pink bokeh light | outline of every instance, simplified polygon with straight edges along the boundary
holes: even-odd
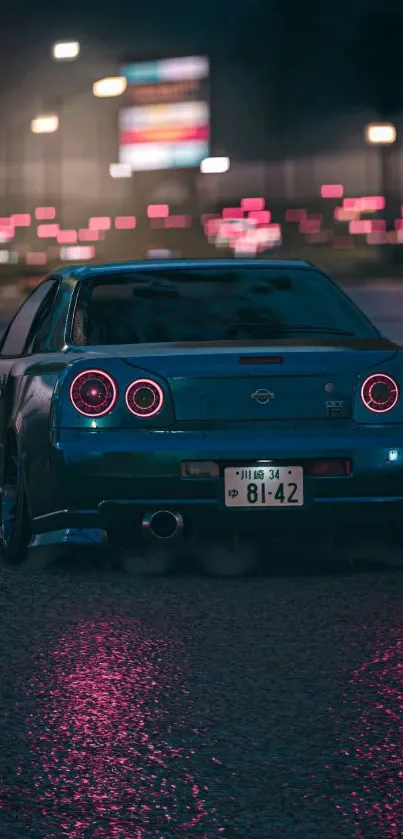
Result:
[[[101,217],[91,217],[89,220],[89,228],[93,230],[98,230],[105,231],[110,230],[111,226],[111,217],[107,216]]]
[[[117,216],[115,219],[115,228],[118,230],[134,230],[136,227],[136,218],[133,216]]]
[[[149,204],[147,208],[147,215],[149,219],[155,219],[164,218],[168,217],[169,213],[169,205],[165,204],[157,204],[153,205]]]
[[[57,236],[57,240],[59,244],[75,244],[77,241],[77,231],[72,229],[67,229],[65,230],[59,230]]]
[[[55,219],[56,215],[56,211],[55,207],[37,207],[35,211],[35,218],[40,221],[51,220]]]
[[[241,205],[242,209],[246,212],[255,211],[260,211],[264,210],[265,206],[265,199],[262,197],[254,197],[252,198],[242,198]]]
[[[37,229],[37,234],[38,238],[57,238],[59,231],[59,224],[40,224]]]
[[[344,188],[342,184],[323,184],[321,187],[321,198],[339,198],[343,197],[344,192]]]

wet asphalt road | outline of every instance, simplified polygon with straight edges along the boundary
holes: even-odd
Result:
[[[261,579],[224,580],[189,577],[135,581],[113,571],[44,571],[38,576],[2,570],[0,593],[1,658],[0,749],[0,836],[4,839],[126,839],[223,838],[232,839],[329,839],[363,837],[394,839],[403,835],[401,726],[402,722],[402,575],[398,572],[354,574],[286,573]]]
[[[0,839],[220,839],[396,839],[403,836],[403,761],[401,745],[403,686],[402,629],[403,573],[396,571],[326,573],[319,565],[299,568],[297,556],[293,566],[256,579],[223,580],[194,576],[134,580],[119,572],[87,566],[57,567],[37,574],[0,569]],[[362,304],[370,314],[373,307],[391,329],[403,329],[393,318],[402,294],[398,288],[388,298],[371,289]]]

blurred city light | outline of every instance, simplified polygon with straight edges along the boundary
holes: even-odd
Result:
[[[91,217],[89,220],[89,227],[91,230],[104,231],[108,231],[111,227],[111,218],[107,216],[105,217]]]
[[[271,221],[271,212],[268,210],[253,210],[248,213],[249,219],[255,219],[258,224],[269,224]]]
[[[84,241],[88,242],[94,241],[98,241],[100,237],[100,234],[98,230],[85,228],[81,228],[78,232],[78,237],[80,241]]]
[[[59,118],[55,115],[42,115],[35,118],[31,121],[31,131],[36,134],[47,133],[53,133],[58,130],[59,124]]]
[[[209,73],[209,59],[204,56],[191,56],[157,61],[145,62],[124,65],[121,69],[124,76],[127,78],[130,85],[146,84],[166,82],[180,82],[184,80],[198,80],[207,78]]]
[[[30,265],[38,265],[38,266],[47,264],[47,254],[44,252],[28,252],[26,255],[26,263]]]
[[[167,217],[164,221],[164,226],[167,228],[184,228],[192,226],[192,217],[188,215],[174,215]]]
[[[307,211],[304,209],[288,209],[285,214],[285,218],[287,222],[299,222],[304,219],[307,215]]]
[[[241,202],[241,206],[244,211],[260,211],[264,210],[265,204],[265,199],[262,197],[255,198],[243,198]]]
[[[166,218],[169,214],[169,206],[166,204],[162,204],[160,205],[149,205],[147,208],[147,214],[148,218],[152,219],[161,218]]]
[[[73,244],[77,242],[77,231],[72,229],[68,229],[64,230],[59,230],[56,237],[59,244]]]
[[[59,225],[54,223],[48,224],[42,224],[38,226],[37,230],[37,234],[38,238],[57,238],[59,231]]]
[[[200,169],[203,174],[213,174],[224,173],[228,171],[230,167],[230,159],[227,157],[209,157],[211,158],[206,158],[201,162]]]
[[[125,77],[121,76],[115,77],[106,77],[94,83],[93,88],[93,94],[97,97],[112,97],[121,96],[125,91],[127,87],[127,81]]]
[[[109,167],[109,173],[112,178],[130,178],[132,175],[132,170],[130,165],[126,163],[112,163]]]
[[[321,188],[321,198],[339,198],[343,197],[344,189],[342,184],[323,184]]]
[[[133,216],[117,216],[115,219],[115,228],[118,230],[124,230],[135,229],[136,225],[136,218]]]
[[[75,41],[70,41],[68,42],[56,42],[52,47],[52,55],[55,60],[71,60],[77,58],[80,52],[80,46],[79,42]]]
[[[15,214],[10,217],[10,225],[13,227],[29,227],[31,224],[31,215],[28,213],[18,213],[20,214]]]
[[[396,140],[396,134],[397,136],[396,127],[390,123],[372,123],[366,126],[365,133],[366,141],[370,144],[375,144],[384,145],[393,144]]]
[[[79,246],[67,247],[62,247],[60,250],[60,258],[64,261],[70,261],[89,260],[94,258],[95,254],[95,248],[92,246]]]
[[[53,220],[56,215],[56,211],[55,207],[37,207],[35,211],[35,216],[38,221],[42,221]]]
[[[0,250],[0,264],[14,264],[18,263],[18,253],[12,251],[4,250]]]
[[[222,214],[223,219],[239,219],[244,217],[244,213],[242,208],[238,207],[229,207],[223,209]]]

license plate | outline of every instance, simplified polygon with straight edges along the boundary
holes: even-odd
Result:
[[[255,466],[253,467],[234,467],[226,468],[224,472],[225,494],[225,506],[230,507],[295,507],[303,505],[303,468],[299,466]]]

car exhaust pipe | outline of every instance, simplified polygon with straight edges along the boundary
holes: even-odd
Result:
[[[147,513],[143,516],[141,527],[143,535],[146,539],[161,542],[171,542],[179,538],[182,534],[184,527],[184,521],[183,517],[180,513],[163,510],[155,512]]]

